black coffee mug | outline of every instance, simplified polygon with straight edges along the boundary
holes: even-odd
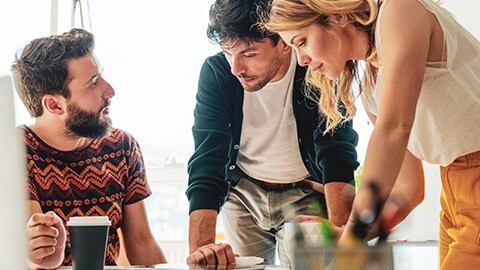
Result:
[[[69,228],[71,247],[73,270],[103,270],[104,268],[105,259],[108,236],[109,227],[111,224],[107,216],[103,216],[99,217],[95,216],[96,217],[73,217],[66,223]]]

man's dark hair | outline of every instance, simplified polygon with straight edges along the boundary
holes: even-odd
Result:
[[[32,41],[16,54],[15,60],[12,66],[12,71],[17,92],[32,117],[40,117],[43,113],[41,101],[44,95],[48,94],[64,96],[67,100],[70,96],[70,92],[67,87],[70,80],[68,76],[67,61],[74,58],[90,54],[93,52],[94,44],[94,35],[82,29],[73,29],[61,35],[53,35],[48,37],[39,38]]]
[[[269,32],[259,26],[260,19],[259,14],[264,13],[269,6],[271,0],[216,0],[214,4],[211,7],[209,17],[210,21],[208,26],[207,33],[208,38],[214,43],[221,45],[233,41],[235,43],[240,41],[251,42],[257,42],[265,38],[270,38],[275,46],[279,40],[279,35],[275,33]]]

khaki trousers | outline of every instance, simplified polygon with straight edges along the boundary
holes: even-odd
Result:
[[[282,190],[269,190],[262,187],[253,179],[247,176],[234,172],[233,178],[234,186],[230,191],[229,197],[221,209],[221,214],[223,219],[226,241],[232,246],[234,253],[243,256],[257,256],[265,258],[268,264],[274,264],[276,251],[278,250],[279,260],[282,265],[290,265],[291,261],[286,251],[284,239],[285,235],[284,223],[289,221],[298,214],[309,214],[311,204],[316,200],[321,203],[325,200],[323,194],[307,188],[301,187]]]

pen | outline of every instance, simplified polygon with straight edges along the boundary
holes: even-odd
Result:
[[[266,259],[264,258],[252,256],[247,256],[243,257],[235,257],[235,263],[237,267],[243,267],[250,266],[266,262]]]

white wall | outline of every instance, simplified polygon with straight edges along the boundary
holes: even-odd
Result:
[[[480,5],[480,1],[476,0],[442,0],[441,5],[455,15],[456,19],[469,31],[478,39],[480,38],[480,21],[479,17]]]
[[[1,269],[25,269],[25,254],[24,250],[25,246],[25,203],[27,194],[25,190],[26,178],[24,162],[25,158],[22,144],[14,125],[13,108],[13,100],[11,82],[9,77],[0,77],[0,188],[0,213],[1,217],[0,226],[0,261],[2,265]]]
[[[439,167],[425,163],[424,162],[425,184],[425,199],[395,231],[391,236],[394,239],[430,240],[438,240],[439,223],[440,199],[441,183]],[[478,39],[480,39],[480,21],[478,13],[480,10],[480,1],[476,0],[442,0],[441,5],[455,15],[456,19],[469,31]]]

